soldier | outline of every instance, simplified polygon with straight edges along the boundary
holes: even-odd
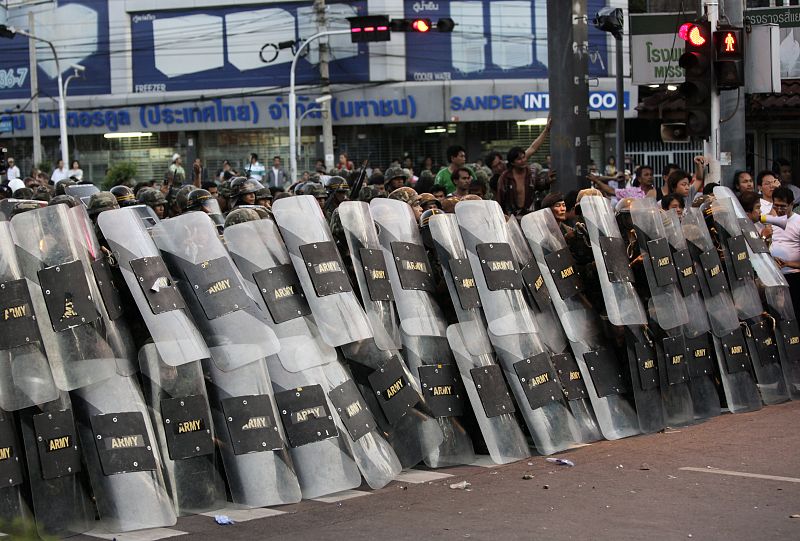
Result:
[[[398,167],[389,167],[384,174],[384,184],[386,191],[390,193],[400,188],[404,187],[408,177],[404,171],[404,170]]]
[[[138,202],[151,208],[160,219],[165,219],[166,217],[167,199],[161,191],[151,188],[143,188],[139,193]]]
[[[419,196],[419,205],[423,212],[433,208],[441,210],[442,206],[441,201],[440,201],[430,193],[420,193]]]
[[[265,187],[258,190],[255,195],[256,196],[256,200],[255,204],[263,207],[268,209],[271,208],[273,197],[272,193],[270,189]]]
[[[340,176],[331,177],[327,185],[330,197],[329,202],[330,200],[329,209],[331,212],[337,208],[343,202],[349,200],[349,195],[350,187],[346,179]]]
[[[259,214],[253,209],[240,207],[231,211],[226,218],[224,224],[226,228],[234,225],[251,221],[256,221],[260,219]]]
[[[231,181],[232,180],[228,179],[219,184],[217,198],[220,208],[223,213],[227,213],[230,209],[229,202],[231,194]]]
[[[371,185],[367,185],[362,187],[358,195],[358,200],[369,203],[372,199],[382,197],[386,197],[385,191],[379,189],[375,186]]]
[[[257,193],[265,187],[257,180],[240,177],[235,177],[231,182],[230,208],[233,209],[240,205],[251,205],[256,204]]]
[[[419,220],[422,213],[422,210],[419,204],[419,196],[413,188],[407,187],[402,187],[392,191],[389,195],[388,198],[402,201],[410,205],[415,214],[415,219]]]
[[[103,211],[119,209],[120,207],[116,197],[111,192],[99,192],[94,194],[90,197],[87,209],[88,215],[96,225],[97,217]]]
[[[198,188],[192,185],[184,185],[175,192],[173,208],[172,209],[172,217],[177,216],[185,212],[189,194]]]
[[[136,205],[137,203],[136,199],[132,190],[127,186],[123,185],[113,186],[110,191],[116,198],[120,208]]]
[[[57,184],[55,188],[55,192],[56,196],[64,195],[66,193],[65,189],[69,186],[73,186],[77,184],[75,181],[67,179],[62,181]]]
[[[328,195],[327,192],[323,186],[319,184],[313,185],[307,185],[304,189],[305,195],[310,195],[314,196],[319,204],[321,210],[325,213],[325,206],[328,199]],[[326,219],[330,219],[330,216],[326,214]]]

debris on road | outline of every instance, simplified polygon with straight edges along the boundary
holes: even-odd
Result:
[[[800,519],[800,514],[793,514],[788,518],[799,519]]]
[[[222,525],[233,525],[236,523],[226,515],[215,515],[214,518],[217,524]]]
[[[546,490],[550,488],[549,485],[545,484],[542,488]]]
[[[450,488],[452,489],[465,490],[471,486],[471,483],[470,483],[466,481],[460,481],[462,482],[451,484],[450,483]]]
[[[527,473],[522,476],[523,481],[524,480],[530,480],[534,478],[534,475],[529,473]]]
[[[554,463],[560,465],[566,465],[564,466],[574,467],[575,463],[572,461],[568,459],[556,458],[547,458],[546,461]]]

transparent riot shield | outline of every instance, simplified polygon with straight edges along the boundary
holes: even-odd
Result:
[[[549,296],[537,264],[524,236],[517,220],[507,220],[508,241],[524,282],[523,294],[536,320],[539,335],[552,356],[568,353],[569,344]],[[584,396],[570,396],[565,392],[568,402],[581,434],[580,442],[587,443],[599,440],[603,437],[600,431],[588,397]],[[540,291],[535,290],[538,282]]]
[[[210,351],[212,360],[223,371],[233,370],[276,353],[281,347],[274,333],[259,316],[256,303],[220,239],[214,224],[205,213],[192,212],[160,223],[150,230],[155,242],[159,248],[185,302]]]
[[[404,468],[412,467],[433,453],[442,444],[444,436],[435,419],[431,417],[419,388],[398,351],[394,349],[386,349],[387,340],[376,341],[368,318],[359,304],[343,267],[329,230],[316,200],[310,196],[300,196],[277,201],[273,211],[290,259],[314,317],[314,321],[322,339],[330,347],[342,346],[342,350],[377,421],[387,435]]]
[[[65,193],[80,200],[84,206],[88,206],[89,201],[92,195],[101,191],[98,187],[92,184],[82,184],[78,185],[74,185],[65,187]]]
[[[614,212],[607,198],[599,196],[582,197],[580,204],[590,237],[593,252],[608,316],[611,323],[618,326],[645,324],[647,320],[644,309],[632,282],[622,277],[615,277],[614,267],[624,256],[624,249],[621,253],[619,248],[625,244],[619,231]]]
[[[186,312],[184,301],[174,284],[159,251],[137,213],[132,207],[100,213],[98,224],[113,253],[129,291],[146,325],[161,358],[167,364],[175,366],[208,358],[210,354],[201,334]]]
[[[269,314],[269,322],[281,342],[281,352],[266,359],[274,390],[282,396],[291,396],[299,388],[320,388],[328,399],[315,406],[326,405],[338,436],[322,438],[323,432],[314,442],[302,437],[299,445],[294,433],[305,431],[300,422],[291,422],[286,428],[304,495],[340,490],[341,483],[349,481],[347,475],[337,480],[328,472],[322,477],[311,475],[318,472],[319,452],[332,454],[327,462],[346,464],[353,460],[371,487],[379,489],[388,483],[403,469],[396,454],[380,432],[368,405],[360,394],[351,376],[337,357],[335,349],[323,342],[311,317],[308,305],[275,224],[269,220],[234,225],[225,230],[225,239],[234,260],[258,302],[263,314]],[[341,452],[348,452],[350,456],[340,457]]]
[[[20,519],[30,519],[31,513],[25,498],[25,493],[29,489],[24,485],[27,481],[25,474],[25,452],[22,445],[17,436],[17,427],[13,414],[0,409],[0,456],[5,457],[0,463],[0,479],[4,480],[0,488],[0,521],[7,523]]]
[[[15,241],[20,269],[27,282],[43,345],[48,358],[55,383],[59,389],[67,391],[102,381],[116,374],[118,365],[125,367],[129,360],[119,358],[107,336],[106,321],[101,318],[101,296],[91,270],[91,263],[81,240],[77,238],[69,217],[69,208],[63,204],[16,215],[11,222],[15,235]]]
[[[104,381],[83,387],[71,393],[82,453],[100,518],[100,527],[111,532],[123,532],[141,529],[173,526],[177,521],[162,472],[162,466],[155,433],[141,392],[134,378],[115,374]]]
[[[715,385],[715,370],[710,333],[710,324],[700,289],[700,285],[677,211],[673,210],[663,213],[665,233],[671,249],[680,291],[690,317],[683,328],[686,350],[686,362],[688,366],[689,381],[695,420],[701,420],[721,414],[720,398]]]
[[[681,220],[682,229],[695,267],[711,327],[715,354],[728,406],[731,412],[750,411],[760,409],[761,401],[757,386],[750,373],[750,362],[744,335],[740,325],[720,258],[700,209],[686,209]]]
[[[28,282],[25,280],[17,261],[10,223],[0,221],[0,409],[11,411],[49,402],[58,398],[59,392],[55,385],[47,358],[43,350],[42,339],[37,325]]]
[[[430,408],[441,427],[445,437],[438,451],[426,459],[426,463],[434,467],[474,462],[474,453],[471,440],[462,423],[465,401],[461,379],[446,337],[446,323],[441,310],[432,294],[434,290],[433,273],[411,206],[401,201],[380,198],[372,200],[369,210],[379,230],[379,238],[387,264],[387,270],[400,321],[402,345],[405,359]]]
[[[28,408],[19,412],[19,417],[27,460],[28,476],[37,528],[42,537],[54,536],[60,539],[87,532],[94,526],[95,508],[88,490],[87,476],[81,462],[81,452],[70,400],[67,393],[63,393],[56,400],[36,407]]]
[[[214,428],[208,403],[202,369],[199,361],[175,366],[167,365],[160,356],[155,344],[146,344],[139,350],[139,360],[143,384],[143,392],[148,408],[162,458],[163,472],[176,514],[180,516],[205,512],[224,507],[225,499],[225,488],[217,468],[214,444]]]
[[[520,276],[509,243],[504,214],[496,202],[484,201],[462,201],[456,207],[456,214],[461,234],[485,313],[489,322],[488,333],[538,451],[542,454],[551,454],[567,448],[580,439],[578,427],[567,405],[564,391],[556,379],[556,370],[538,335],[533,316],[523,296]]]
[[[70,220],[74,231],[74,235],[80,242],[89,260],[91,269],[91,275],[100,294],[100,300],[98,304],[101,319],[105,326],[105,337],[115,354],[117,361],[117,373],[121,375],[133,375],[138,369],[137,354],[133,338],[123,317],[124,313],[123,302],[118,286],[125,287],[121,284],[116,284],[111,268],[112,262],[108,254],[102,249],[95,233],[95,228],[86,211],[81,205],[69,209]]]
[[[521,227],[535,259],[536,268],[531,268],[526,283],[530,282],[533,295],[538,295],[544,303],[542,288],[546,290],[571,346],[573,355],[566,354],[554,359],[563,385],[570,390],[568,397],[584,393],[591,402],[600,429],[604,437],[609,440],[618,439],[638,434],[640,421],[637,417],[637,412],[617,386],[608,385],[609,378],[594,377],[621,371],[623,367],[614,356],[606,356],[608,366],[603,366],[601,371],[591,370],[586,358],[592,359],[592,352],[611,351],[602,335],[597,315],[581,297],[576,287],[566,287],[560,273],[551,273],[550,261],[554,260],[554,254],[561,254],[564,259],[570,251],[550,210],[545,209],[525,216],[521,222]],[[561,265],[561,270],[569,269],[571,265]],[[642,393],[634,393],[635,398]]]

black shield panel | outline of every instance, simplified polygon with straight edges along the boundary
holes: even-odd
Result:
[[[395,424],[413,408],[420,401],[421,397],[409,382],[398,357],[393,356],[368,376],[369,384],[375,392],[384,415],[390,424]]]
[[[532,410],[538,409],[552,402],[561,401],[564,395],[561,386],[554,369],[546,353],[541,353],[513,364],[514,368]]]
[[[647,241],[647,248],[656,282],[659,287],[664,287],[677,282],[677,278],[674,265],[673,264],[671,251],[669,243],[666,238],[660,238]]]
[[[294,448],[338,436],[338,431],[327,404],[324,391],[320,385],[313,385],[276,393],[275,398],[290,445]]]
[[[621,370],[613,351],[605,348],[601,348],[597,350],[585,353],[583,356],[589,370],[599,397],[604,397],[613,394],[623,394],[629,391],[624,375]]]
[[[627,258],[625,241],[621,238],[600,236],[599,241],[600,246],[606,268],[606,271],[609,281],[613,283],[626,282],[633,282],[633,277]]]
[[[105,306],[111,320],[115,320],[121,317],[123,314],[122,300],[117,286],[114,281],[112,273],[107,260],[102,258],[91,262],[92,268],[96,283],[100,291],[102,300]]]
[[[54,331],[61,332],[82,325],[95,322],[100,316],[95,307],[82,263],[78,260],[68,263],[43,269],[38,272],[39,281]]]
[[[769,253],[769,248],[764,239],[759,233],[754,223],[749,218],[740,218],[738,221],[746,241],[752,252],[757,253]]]
[[[233,447],[234,454],[239,455],[258,452],[281,450],[284,445],[274,415],[271,401],[269,395],[247,395],[220,400],[227,427]]]
[[[699,282],[696,274],[694,264],[688,249],[685,249],[673,252],[673,259],[678,278],[679,283],[684,296],[699,292],[700,290]]]
[[[721,338],[726,362],[726,366],[728,373],[733,373],[748,370],[749,357],[745,339],[741,329],[737,329]]]
[[[551,299],[542,275],[537,264],[534,262],[523,267],[520,272],[523,281],[535,303],[540,311],[547,310],[551,303]]]
[[[449,264],[453,280],[460,303],[463,309],[467,310],[480,307],[480,299],[471,267],[468,260],[464,259],[450,259]]]
[[[728,289],[720,258],[715,248],[700,254],[700,259],[707,285],[712,296],[716,295]]]
[[[745,235],[739,235],[729,238],[727,241],[735,276],[737,280],[741,280],[753,277],[753,269],[749,257]]]
[[[496,417],[505,414],[514,413],[516,410],[512,399],[510,395],[500,366],[496,365],[486,365],[488,366],[477,367],[470,370],[471,375],[485,412],[487,418]]]
[[[698,378],[704,376],[712,375],[714,370],[714,360],[712,356],[712,351],[707,334],[703,334],[695,338],[685,338],[687,354],[689,373],[690,378]]]
[[[229,259],[223,257],[213,260],[205,261],[195,265],[184,265],[184,272],[189,283],[208,320],[212,320],[232,312],[245,308],[250,305],[250,300],[236,276],[234,269]]]
[[[298,278],[292,265],[286,264],[263,270],[254,273],[253,277],[274,322],[278,324],[300,317],[309,315],[311,312]]]
[[[92,416],[91,423],[96,447],[103,471],[106,476],[122,473],[155,470],[156,464],[143,415],[138,412],[122,412]]]
[[[16,486],[22,484],[24,479],[22,466],[20,457],[22,449],[16,436],[16,431],[9,414],[0,411],[0,488],[4,488]]]
[[[688,380],[688,370],[686,360],[686,348],[683,336],[677,336],[675,337],[667,337],[662,340],[662,346],[664,351],[667,381],[671,385],[682,383]]]
[[[328,393],[328,397],[339,415],[351,438],[355,441],[377,428],[377,424],[372,414],[353,380],[349,379],[342,384],[338,386]]]
[[[300,251],[313,284],[317,297],[353,291],[350,281],[344,269],[338,252],[333,242],[319,242],[300,246]]]
[[[419,366],[418,371],[423,395],[434,417],[438,418],[443,417],[460,416],[464,415],[464,399],[466,395],[456,366],[445,364]]]
[[[784,320],[779,322],[779,329],[783,338],[785,347],[790,361],[795,363],[800,362],[800,331],[797,320]]]
[[[643,343],[637,341],[634,345],[641,388],[644,390],[650,390],[659,387],[659,379],[658,364],[656,358],[656,353],[653,348]]]
[[[488,288],[492,291],[503,290],[517,290],[522,289],[522,281],[515,262],[510,245],[506,243],[483,243],[476,246],[477,252]]]
[[[387,271],[386,262],[382,250],[378,249],[360,248],[359,251],[369,293],[371,300],[376,301],[393,301],[394,297]]]
[[[565,353],[563,354],[557,354],[552,356],[552,361],[562,385],[565,395],[569,401],[583,399],[588,397],[588,393],[583,378],[576,361],[571,354]]]
[[[21,279],[0,284],[0,350],[6,350],[34,343],[41,342],[41,338],[33,309],[26,279]]]
[[[400,280],[401,287],[406,290],[421,290],[431,292],[435,290],[433,278],[429,261],[424,247],[416,244],[403,242],[391,242],[391,249]]]
[[[42,475],[45,480],[53,479],[74,474],[81,471],[81,459],[72,412],[68,410],[43,413],[33,416],[33,420]]]
[[[779,363],[780,359],[779,355],[777,342],[773,333],[773,329],[771,323],[763,318],[758,321],[748,326],[757,350],[757,355],[759,363],[763,366],[769,364]]]
[[[130,261],[131,268],[152,311],[155,315],[174,310],[185,308],[184,300],[175,288],[162,257],[146,257]]]
[[[177,460],[210,454],[214,452],[214,446],[212,436],[210,419],[205,398],[200,395],[189,395],[191,396],[161,400],[161,411],[170,459]]]
[[[574,266],[574,260],[568,247],[546,255],[545,259],[558,291],[561,298],[564,300],[573,296],[579,292],[580,287],[576,270]]]

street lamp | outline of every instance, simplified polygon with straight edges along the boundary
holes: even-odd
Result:
[[[321,111],[321,109],[313,108],[307,108],[297,120],[297,130],[298,152],[299,156],[301,145],[301,125],[302,119],[306,117],[310,113],[317,111]],[[334,97],[328,94],[318,97],[314,100],[316,104],[322,104],[330,101]],[[322,114],[327,114],[324,110]]]
[[[34,35],[24,30],[2,24],[0,24],[0,37],[5,37],[11,39],[17,34],[25,36],[31,39],[45,43],[49,46],[53,54],[57,72],[57,80],[59,95],[59,117],[61,148],[61,158],[66,167],[69,167],[67,129],[66,113],[65,90],[61,72],[59,59],[53,43],[46,39]],[[33,120],[38,123],[38,118]]]

